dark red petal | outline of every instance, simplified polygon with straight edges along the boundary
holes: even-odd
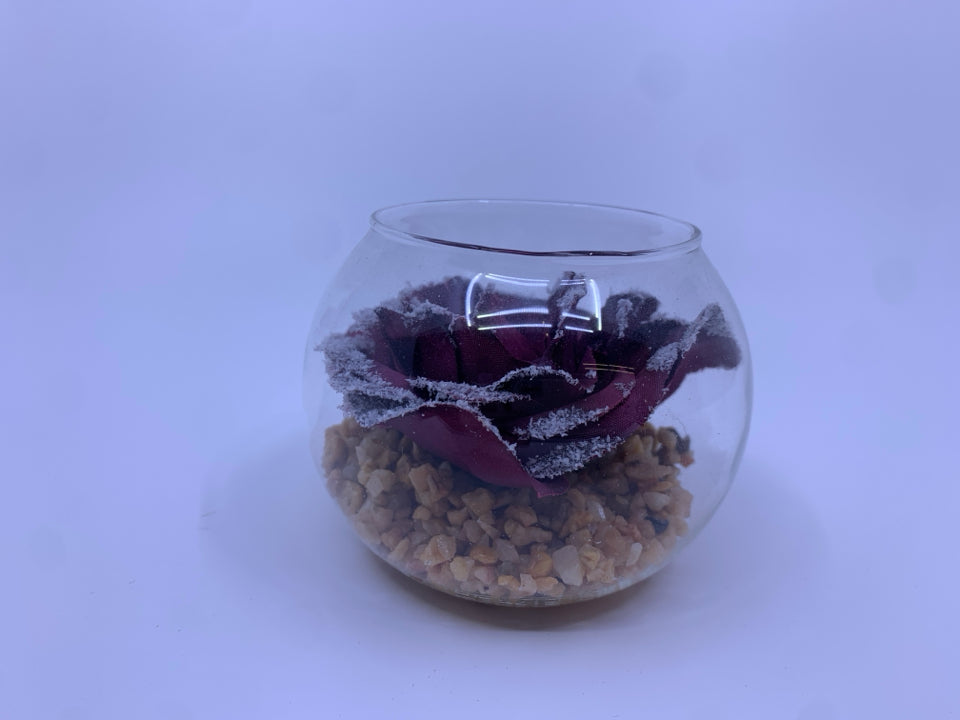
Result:
[[[495,382],[511,371],[517,369],[525,364],[518,360],[509,353],[491,331],[478,330],[475,326],[468,327],[461,318],[454,323],[452,334],[457,350],[459,370],[459,381],[481,386],[488,385]]]
[[[408,388],[409,386],[407,376],[402,373],[395,370],[382,363],[374,361],[373,366],[374,372],[385,380],[390,384],[397,387]]]
[[[655,297],[642,293],[623,293],[610,296],[604,304],[601,313],[604,332],[621,339],[634,335],[642,324],[647,323],[652,315],[658,308],[659,302]]]
[[[459,376],[456,346],[449,332],[445,330],[435,330],[416,336],[412,372],[414,376],[435,380],[456,382]]]
[[[523,363],[537,363],[543,356],[547,349],[550,337],[549,330],[545,328],[538,328],[502,327],[492,331],[507,353]]]
[[[600,390],[586,395],[581,392],[566,402],[548,403],[542,401],[533,404],[537,409],[533,412],[520,415],[519,410],[526,409],[521,403],[514,403],[510,406],[515,410],[510,416],[509,433],[514,436],[521,436],[530,423],[540,420],[559,408],[565,408],[586,413],[599,413],[598,418],[589,424],[570,432],[570,434],[579,437],[588,437],[611,433],[601,424],[606,415],[624,402],[629,397],[635,380],[633,375],[624,374],[621,381],[612,382]],[[559,396],[559,392],[545,395],[551,400]]]
[[[634,376],[634,384],[628,395],[623,401],[602,417],[594,424],[577,429],[569,434],[578,437],[593,437],[610,435],[624,438],[644,424],[658,404],[662,401],[665,391],[664,387],[669,373],[665,371],[661,372],[651,372],[643,370]]]
[[[721,309],[716,305],[711,305],[703,310],[691,326],[695,339],[689,349],[679,358],[666,385],[664,399],[677,390],[686,375],[703,369],[719,367],[729,369],[735,368],[741,362],[741,350],[730,333]]]
[[[596,425],[580,428],[570,433],[574,436],[618,435],[624,437],[638,428],[648,419],[653,410],[678,388],[687,374],[703,369],[715,367],[734,368],[740,361],[740,350],[730,332],[719,306],[711,305],[704,309],[693,323],[684,326],[683,333],[660,323],[654,331],[664,343],[650,349],[668,354],[669,347],[675,347],[676,357],[669,362],[656,363],[653,351],[634,376],[635,384],[625,401],[599,419]]]
[[[566,329],[561,336],[554,340],[547,352],[549,359],[553,366],[567,372],[578,380],[586,392],[592,390],[596,382],[596,358],[589,344],[593,333],[589,333]]]
[[[518,374],[506,380],[502,380],[496,384],[497,389],[506,391],[529,398],[508,403],[492,403],[483,407],[484,414],[491,418],[501,429],[506,422],[512,427],[516,418],[525,418],[576,402],[585,396],[585,389],[568,373],[564,373],[548,365],[527,366]],[[527,374],[526,368],[530,369],[535,374]]]
[[[435,405],[424,407],[414,412],[387,421],[383,424],[398,430],[429,452],[445,459],[485,481],[497,485],[513,487],[531,487],[541,496],[560,494],[566,490],[567,484],[562,480],[555,483],[545,483],[529,475],[505,443],[490,426],[469,410],[454,405]]]

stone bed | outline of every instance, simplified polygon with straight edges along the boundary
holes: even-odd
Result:
[[[404,573],[444,592],[477,600],[508,605],[553,605],[603,595],[648,576],[661,564],[687,528],[692,496],[679,482],[680,469],[693,462],[688,440],[669,427],[657,428],[648,423],[609,454],[566,476],[571,485],[566,494],[538,499],[531,490],[493,486],[429,454],[395,430],[361,427],[350,418],[326,429],[319,451],[329,490],[364,541],[381,557]]]

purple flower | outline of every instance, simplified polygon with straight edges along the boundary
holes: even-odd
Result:
[[[343,409],[363,427],[382,425],[400,430],[428,451],[495,485],[534,488],[539,496],[563,493],[568,485],[562,476],[617,447],[627,436],[643,425],[656,406],[676,391],[687,374],[706,368],[738,366],[741,354],[718,305],[710,304],[690,323],[656,314],[659,300],[642,292],[611,295],[601,307],[592,282],[570,272],[554,285],[546,300],[503,288],[516,287],[495,276],[459,277],[407,290],[383,305],[359,312],[347,333],[330,335],[317,349],[324,351],[332,387],[343,394]]]

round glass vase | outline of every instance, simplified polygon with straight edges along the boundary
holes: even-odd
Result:
[[[647,212],[599,205],[503,200],[456,200],[388,207],[373,214],[370,230],[345,261],[321,300],[307,342],[303,385],[313,456],[330,492],[361,539],[380,557],[404,574],[441,591],[480,602],[521,606],[549,606],[599,597],[635,584],[660,569],[705,526],[730,487],[746,440],[751,404],[751,367],[743,324],[728,290],[702,250],[700,231],[691,224]]]

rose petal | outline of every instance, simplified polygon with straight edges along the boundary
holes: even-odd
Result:
[[[706,368],[720,368],[733,369],[742,361],[740,348],[731,334],[721,309],[718,305],[712,304],[703,310],[691,326],[689,333],[693,335],[693,340],[685,339],[690,345],[689,349],[680,356],[666,385],[664,399],[677,390],[686,375]]]
[[[549,347],[550,334],[547,329],[535,328],[503,327],[492,331],[507,353],[512,357],[524,364],[535,364],[541,360]]]
[[[569,434],[578,437],[609,435],[626,436],[646,422],[653,410],[678,388],[688,373],[712,367],[734,368],[740,361],[740,351],[729,330],[721,309],[715,304],[704,309],[695,321],[686,327],[682,333],[660,322],[651,334],[659,334],[662,339],[675,338],[656,348],[634,376],[635,384],[624,401],[590,426],[576,429]]]
[[[529,365],[517,369],[506,375],[493,385],[498,389],[508,391],[527,398],[509,403],[493,403],[483,407],[484,414],[492,419],[499,427],[503,428],[503,422],[511,423],[518,418],[523,419],[532,415],[576,402],[583,397],[586,390],[572,374],[548,365]]]
[[[556,391],[545,396],[550,398],[548,409],[542,410],[545,404],[541,397],[530,403],[513,403],[508,432],[512,436],[522,436],[531,423],[537,423],[559,408],[565,408],[584,415],[592,415],[594,419],[589,426],[570,431],[571,435],[583,437],[608,433],[600,424],[604,415],[624,402],[632,391],[635,380],[633,374],[621,373],[621,381],[609,382],[606,387],[585,396],[580,391],[575,397],[563,398],[564,401],[555,402],[557,397],[563,397]],[[520,412],[528,408],[533,408],[532,412],[524,413]],[[566,393],[572,393],[567,388]]]
[[[390,420],[383,424],[398,430],[429,452],[445,459],[485,481],[502,486],[533,488],[540,497],[563,493],[568,485],[564,482],[545,483],[531,476],[492,426],[473,411],[456,405],[438,404],[424,407],[416,411]]]
[[[454,323],[452,334],[456,346],[459,370],[459,381],[477,385],[486,385],[494,383],[508,373],[525,365],[507,352],[494,333],[487,331],[480,331],[473,327],[468,327],[463,319],[459,319]]]
[[[653,372],[643,370],[634,376],[634,383],[623,402],[618,404],[592,424],[576,429],[569,434],[573,437],[594,437],[610,435],[624,438],[643,425],[663,398],[665,393],[665,384],[669,375],[669,371]]]
[[[653,296],[643,293],[623,293],[610,296],[604,304],[601,313],[604,331],[620,339],[634,335],[642,323],[646,323],[659,306],[659,301]]]
[[[412,375],[427,378],[432,380],[457,381],[459,376],[456,346],[450,333],[446,330],[435,330],[420,334],[415,340]]]
[[[585,393],[593,390],[597,380],[596,363],[594,353],[589,344],[592,333],[579,332],[571,330],[567,330],[552,343],[546,354],[553,366],[564,370],[574,376],[580,383]]]

